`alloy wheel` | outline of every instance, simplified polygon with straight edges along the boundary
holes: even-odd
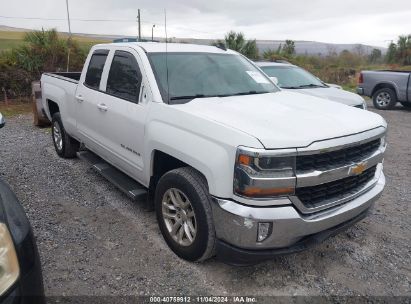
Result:
[[[378,94],[376,98],[376,101],[379,106],[386,107],[391,101],[391,97],[389,93],[385,92],[382,92]]]
[[[63,146],[63,140],[60,126],[58,122],[56,121],[53,126],[53,138],[56,146],[58,150],[62,150]]]
[[[175,242],[182,246],[190,246],[194,241],[196,236],[197,230],[196,220],[194,210],[189,199],[181,190],[174,188],[170,188],[164,193],[162,201],[162,214],[164,222],[168,232]]]

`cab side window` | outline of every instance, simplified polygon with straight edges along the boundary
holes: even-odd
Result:
[[[116,51],[114,55],[112,63],[110,69],[107,81],[107,85],[106,92],[107,93],[134,103],[138,103],[139,99],[139,95],[141,84],[142,79],[142,75],[137,62],[134,56],[130,53],[123,51]]]
[[[108,50],[98,50],[93,53],[93,54],[90,60],[88,68],[85,79],[85,83],[84,84],[90,88],[98,90],[99,88],[100,83],[103,70],[108,54]]]

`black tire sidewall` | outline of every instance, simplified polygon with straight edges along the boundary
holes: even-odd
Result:
[[[209,202],[203,202],[199,194],[196,190],[193,184],[182,175],[173,172],[169,172],[162,177],[157,185],[155,199],[155,207],[158,223],[163,236],[166,242],[173,252],[181,258],[191,261],[197,261],[202,257],[207,249],[207,247],[209,236],[209,231],[206,212],[203,204],[207,204]],[[171,237],[166,227],[162,214],[162,199],[166,191],[171,188],[176,188],[183,192],[189,199],[193,208],[195,214],[197,229],[195,240],[190,246],[181,246]]]
[[[373,96],[373,104],[375,108],[382,110],[392,109],[396,105],[397,101],[396,93],[393,90],[389,88],[383,88],[376,91]],[[386,106],[380,106],[376,101],[378,95],[383,92],[385,92],[389,94],[391,99],[390,103]]]
[[[52,117],[52,138],[53,144],[58,155],[63,157],[64,156],[65,144],[65,132],[61,119],[60,113],[55,113]],[[62,138],[62,147],[61,151],[60,148],[59,150],[55,142],[54,135],[54,126],[56,122],[59,125]]]

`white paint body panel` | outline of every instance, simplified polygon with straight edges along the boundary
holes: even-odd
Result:
[[[64,126],[69,135],[84,142],[86,146],[145,186],[149,185],[153,165],[152,162],[155,151],[161,151],[179,159],[203,173],[207,180],[211,194],[221,198],[233,198],[233,171],[237,146],[272,149],[305,147],[316,141],[350,135],[381,126],[386,127],[386,123],[379,115],[307,95],[282,91],[276,93],[218,98],[209,98],[197,99],[182,105],[170,105],[163,103],[154,75],[145,52],[165,51],[165,45],[156,43],[130,43],[101,45],[94,46],[90,53],[97,49],[108,49],[110,61],[115,50],[127,50],[136,57],[143,75],[143,85],[147,94],[140,93],[140,104],[133,104],[104,93],[109,66],[106,62],[99,91],[85,90],[83,84],[90,54],[85,64],[78,88],[76,84],[44,74],[41,79],[43,98],[43,104],[50,119],[47,99],[56,102],[59,106]],[[217,47],[169,44],[168,51],[189,52],[206,52],[225,53]],[[107,112],[99,111],[95,106],[103,102],[108,108]],[[80,104],[74,96],[81,92],[85,100]],[[132,153],[121,148],[121,143],[133,149],[137,153]]]
[[[353,93],[340,89],[332,87],[326,88],[320,88],[298,89],[291,90],[289,89],[284,89],[282,90],[292,91],[298,93],[309,95],[327,99],[331,101],[339,102],[340,103],[351,106],[358,106],[363,105],[364,99],[357,94]]]

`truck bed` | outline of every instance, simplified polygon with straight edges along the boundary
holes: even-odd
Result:
[[[406,70],[376,70],[371,72],[389,72],[404,73],[411,73],[411,69],[410,71]]]
[[[79,82],[81,76],[81,72],[55,72],[51,73],[43,73],[46,75],[64,80],[77,83]]]
[[[410,101],[411,95],[410,87],[411,85],[411,71],[384,70],[377,70],[375,71],[363,71],[361,72],[359,85],[357,91],[359,94],[371,97],[375,94],[374,93],[383,88],[389,88],[395,91],[396,97],[398,101],[402,102],[406,102]]]

